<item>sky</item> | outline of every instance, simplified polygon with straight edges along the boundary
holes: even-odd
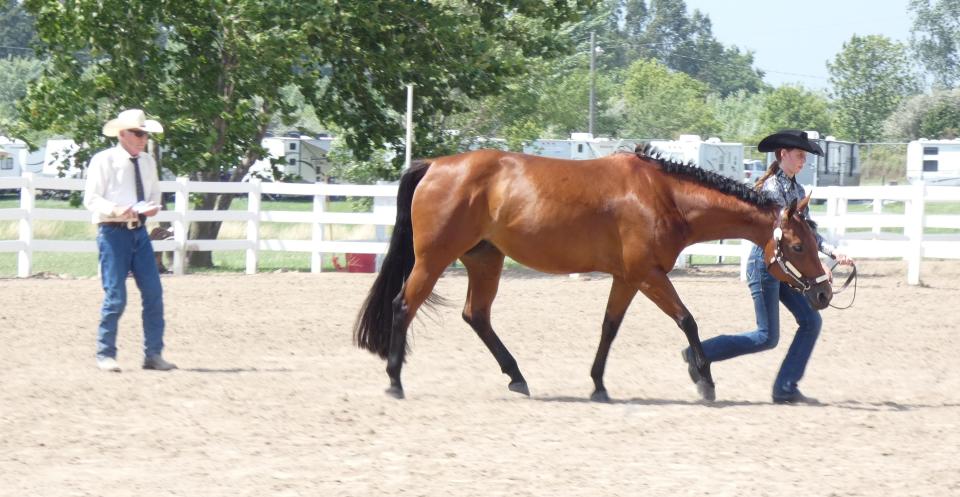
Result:
[[[851,36],[883,35],[893,40],[908,43],[913,19],[907,11],[908,0],[685,0],[689,13],[697,9],[711,18],[713,37],[726,46],[735,45],[743,52],[748,50],[754,52],[754,66],[765,72],[764,81],[774,86],[790,83],[799,83],[810,89],[823,89],[829,86],[826,62],[833,60]]]

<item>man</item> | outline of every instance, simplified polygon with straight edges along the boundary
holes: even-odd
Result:
[[[168,371],[177,367],[162,358],[164,327],[162,287],[150,239],[144,224],[146,217],[155,215],[160,209],[161,196],[156,164],[152,156],[144,152],[150,133],[163,133],[160,122],[146,119],[143,110],[131,109],[122,112],[103,126],[104,136],[119,138],[117,146],[97,153],[91,160],[88,167],[84,198],[84,206],[93,212],[93,222],[98,225],[97,241],[98,245],[100,270],[105,297],[103,302],[97,340],[97,367],[103,371],[120,372],[121,368],[116,360],[116,342],[118,323],[126,305],[126,277],[131,271],[142,296],[144,341],[144,369]]]

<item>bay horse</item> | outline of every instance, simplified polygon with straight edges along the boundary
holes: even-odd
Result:
[[[505,255],[535,270],[556,274],[598,272],[610,274],[613,279],[591,375],[595,387],[591,400],[610,401],[602,380],[608,353],[633,296],[640,291],[678,324],[689,342],[700,378],[696,388],[705,400],[715,400],[715,386],[701,346],[696,322],[679,297],[668,276],[683,247],[702,241],[743,238],[763,247],[770,272],[781,281],[803,291],[813,308],[826,308],[832,295],[811,228],[798,214],[807,206],[810,196],[781,210],[772,199],[737,181],[666,157],[650,145],[592,160],[563,160],[492,150],[480,150],[415,162],[401,177],[398,193],[396,222],[381,269],[360,310],[354,329],[354,344],[387,360],[388,394],[403,399],[401,371],[407,349],[407,329],[421,305],[438,302],[432,290],[445,269],[458,258],[468,273],[468,289],[462,316],[494,356],[504,374],[510,376],[509,390],[530,396],[528,386],[515,360],[491,326],[491,308],[498,289]]]

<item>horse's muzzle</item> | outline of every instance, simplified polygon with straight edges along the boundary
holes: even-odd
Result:
[[[832,287],[829,281],[824,281],[811,287],[803,292],[804,295],[812,307],[817,310],[821,310],[825,308],[829,305],[833,295]]]

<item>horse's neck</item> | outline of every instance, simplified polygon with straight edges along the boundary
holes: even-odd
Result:
[[[740,199],[724,196],[708,195],[690,199],[687,206],[680,206],[689,228],[690,238],[689,242],[693,243],[723,239],[745,239],[762,246],[771,237],[777,213],[776,208],[762,208]],[[703,198],[717,199],[713,201],[704,201]]]

